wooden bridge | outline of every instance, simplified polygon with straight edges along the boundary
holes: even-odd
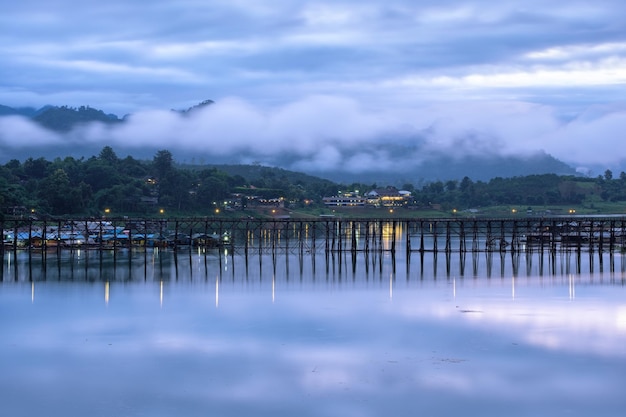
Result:
[[[232,246],[245,251],[263,251],[295,250],[304,253],[323,251],[328,252],[392,251],[403,250],[407,252],[511,252],[541,250],[590,250],[609,251],[622,250],[626,242],[626,216],[561,216],[555,217],[499,218],[441,218],[437,219],[403,218],[358,219],[344,218],[219,218],[215,217],[167,219],[143,218],[75,219],[36,220],[28,219],[11,219],[0,222],[0,232],[3,238],[2,252],[22,250],[36,251],[84,249],[113,250],[135,247],[169,247],[176,251],[194,247]]]

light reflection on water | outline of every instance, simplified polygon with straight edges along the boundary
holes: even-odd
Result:
[[[622,392],[626,382],[626,292],[623,254],[576,253],[466,254],[412,254],[408,263],[404,253],[344,254],[253,254],[247,258],[241,253],[148,251],[116,254],[78,253],[49,254],[44,268],[40,255],[6,253],[0,287],[0,362],[0,403],[5,415],[99,416],[240,415],[305,416],[457,415],[520,416],[622,416],[626,401]]]

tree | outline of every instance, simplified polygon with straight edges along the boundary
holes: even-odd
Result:
[[[172,171],[173,165],[173,158],[171,152],[164,150],[159,150],[153,159],[153,169],[156,176],[159,180],[165,177],[168,173]]]
[[[609,169],[607,169],[604,174],[604,178],[608,181],[612,180],[613,176],[612,171]]]
[[[467,192],[470,186],[474,185],[473,184],[472,180],[468,177],[466,175],[462,180],[460,184],[460,191],[463,192]]]
[[[105,146],[101,151],[98,158],[102,161],[107,163],[111,165],[116,165],[119,160],[119,159],[116,154],[110,146]]]
[[[42,179],[46,176],[46,172],[47,168],[51,163],[42,157],[37,159],[29,158],[23,163],[23,168],[25,175],[38,179]]]
[[[44,179],[41,184],[39,195],[46,203],[50,211],[54,214],[65,214],[74,212],[72,204],[73,193],[67,173],[61,169],[57,169],[49,176]]]

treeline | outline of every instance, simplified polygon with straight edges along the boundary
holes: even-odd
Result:
[[[170,215],[205,215],[216,207],[222,207],[224,201],[230,198],[233,192],[270,198],[279,196],[288,201],[296,202],[306,200],[319,201],[323,195],[335,192],[336,186],[332,182],[320,179],[291,182],[287,174],[277,175],[271,168],[264,168],[255,180],[248,180],[238,175],[230,175],[215,168],[177,168],[172,155],[168,150],[159,150],[151,161],[137,160],[130,156],[119,158],[111,147],[105,146],[97,156],[78,159],[71,157],[49,161],[44,158],[30,158],[24,161],[12,160],[0,167],[0,207],[4,215],[21,215],[48,216],[71,215],[100,216],[107,210],[118,215],[150,215],[166,209]]]
[[[487,206],[510,205],[540,206],[549,205],[579,205],[587,202],[591,203],[595,201],[626,201],[626,173],[621,172],[619,178],[615,179],[611,171],[607,170],[604,175],[593,178],[574,176],[561,176],[554,174],[533,175],[508,178],[497,177],[487,182],[473,181],[467,176],[460,181],[433,182],[424,186],[419,190],[412,190],[416,204],[425,206],[431,203],[437,203],[449,207],[456,207],[462,209]],[[411,191],[411,184],[406,185]]]
[[[336,195],[340,190],[351,191],[358,189],[364,194],[377,185],[359,184],[342,185],[318,178],[273,168],[253,166],[254,178],[245,178],[237,173],[232,175],[213,167],[182,167],[175,164],[171,153],[166,150],[158,151],[152,160],[137,160],[130,156],[119,158],[112,148],[107,146],[97,156],[77,159],[70,157],[49,161],[44,158],[10,161],[0,167],[0,215],[60,216],[64,215],[101,216],[107,209],[116,215],[154,215],[165,209],[169,215],[207,215],[226,204],[245,208],[248,195],[266,199],[279,198],[293,208],[322,206],[322,197]],[[548,174],[509,178],[494,178],[488,182],[472,181],[468,176],[459,181],[436,181],[417,189],[411,184],[405,184],[403,188],[412,192],[411,206],[431,207],[437,203],[443,207],[463,209],[493,205],[521,205],[536,206],[554,204],[579,204],[585,201],[626,201],[626,175],[623,171],[616,179],[608,169],[603,176],[588,178]],[[238,205],[233,199],[234,194],[240,195]]]

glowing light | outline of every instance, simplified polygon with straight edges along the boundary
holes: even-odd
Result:
[[[107,304],[108,305],[110,297],[110,285],[109,281],[106,281],[105,284],[105,304]]]

